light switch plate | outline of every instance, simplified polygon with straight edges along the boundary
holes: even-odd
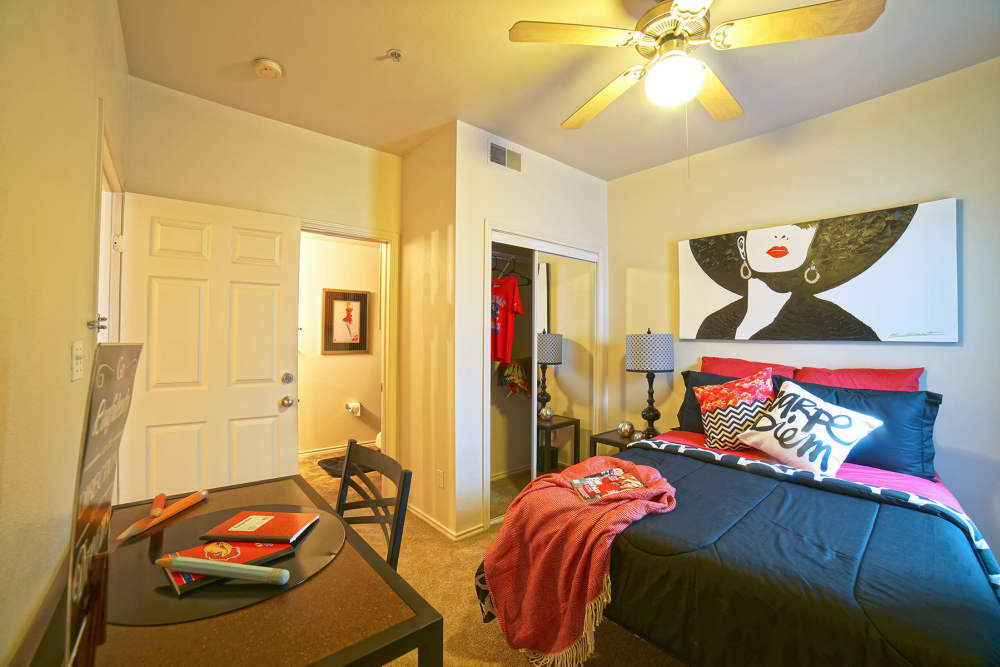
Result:
[[[71,351],[71,381],[75,381],[79,380],[83,377],[86,354],[82,339],[72,342]]]

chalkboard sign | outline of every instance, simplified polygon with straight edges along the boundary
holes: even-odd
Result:
[[[117,472],[118,452],[130,406],[137,366],[142,348],[142,344],[99,344],[94,355],[89,392],[87,418],[77,478],[68,588],[66,655],[68,664],[76,658],[77,664],[91,664],[96,646],[103,641],[104,626],[107,561],[111,504]]]

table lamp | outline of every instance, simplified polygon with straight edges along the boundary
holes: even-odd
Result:
[[[546,369],[548,365],[557,365],[562,363],[562,335],[549,333],[544,330],[537,334],[537,361],[541,368],[541,379],[540,388],[537,399],[540,404],[539,415],[543,414],[547,403],[552,399],[546,390]]]
[[[648,423],[643,435],[647,440],[658,435],[654,425],[661,415],[654,405],[653,384],[655,373],[673,371],[673,338],[671,333],[653,334],[649,328],[645,334],[626,334],[626,356],[625,360],[626,372],[645,372],[648,383],[648,405],[640,414]]]

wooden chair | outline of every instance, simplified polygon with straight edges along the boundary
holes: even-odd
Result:
[[[386,562],[395,570],[397,565],[404,524],[409,489],[412,474],[410,470],[404,470],[398,462],[386,455],[352,441],[349,445],[344,463],[344,470],[335,510],[348,524],[379,524],[387,542]],[[397,489],[395,498],[384,498],[378,485],[370,480],[367,474],[374,471],[391,480]],[[357,509],[369,509],[374,516],[345,516],[345,512]],[[346,502],[349,488],[353,489],[362,497],[360,501]]]

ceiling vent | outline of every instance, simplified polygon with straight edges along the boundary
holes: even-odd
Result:
[[[512,150],[491,142],[489,153],[489,161],[498,165],[521,172],[521,154]]]

